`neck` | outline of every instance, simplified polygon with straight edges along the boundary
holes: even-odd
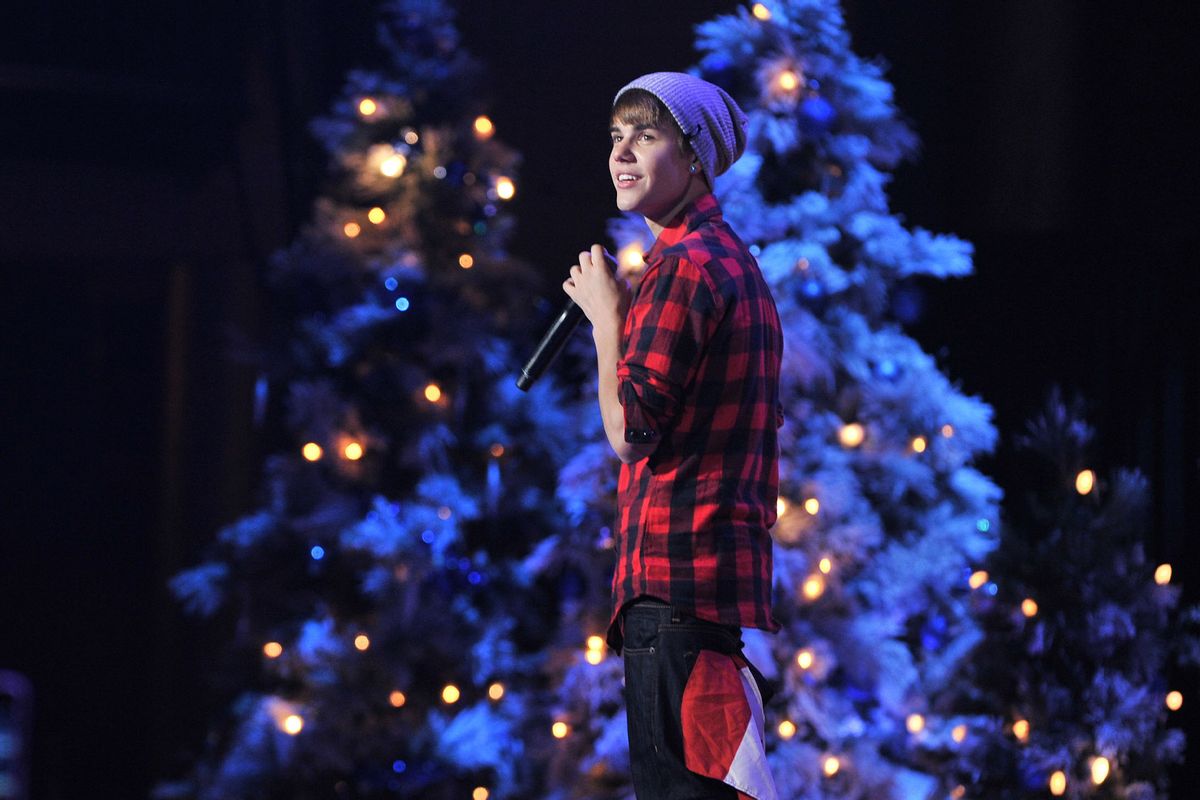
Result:
[[[698,175],[692,175],[685,191],[681,198],[669,211],[655,219],[645,217],[646,222],[655,238],[659,236],[664,228],[674,221],[680,212],[697,198],[709,192],[708,184]]]

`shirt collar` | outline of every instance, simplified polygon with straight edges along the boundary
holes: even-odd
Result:
[[[698,197],[681,211],[669,225],[663,228],[644,260],[648,264],[657,259],[663,250],[676,244],[689,233],[695,230],[702,224],[714,218],[721,218],[722,212],[714,194],[707,193]]]

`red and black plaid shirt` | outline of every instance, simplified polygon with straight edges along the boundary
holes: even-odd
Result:
[[[776,520],[778,481],[779,372],[783,346],[781,327],[773,298],[751,253],[724,221],[716,198],[710,194],[699,198],[660,234],[646,258],[646,267],[631,303],[623,333],[624,356],[618,363],[618,392],[625,414],[626,442],[657,444],[651,456],[620,468],[616,538],[617,561],[613,581],[613,613],[608,636],[614,647],[620,647],[619,613],[626,604],[642,596],[655,597],[693,616],[718,623],[775,630],[780,626],[771,616],[772,551],[769,530]]]

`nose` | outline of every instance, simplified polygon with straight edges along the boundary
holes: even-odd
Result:
[[[625,140],[613,143],[612,150],[612,160],[620,162],[626,162],[634,160],[632,156],[630,144]]]

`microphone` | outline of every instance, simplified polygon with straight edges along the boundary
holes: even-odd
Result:
[[[562,352],[571,335],[584,317],[583,311],[573,300],[569,299],[539,343],[518,377],[516,386],[521,390],[526,392]]]

